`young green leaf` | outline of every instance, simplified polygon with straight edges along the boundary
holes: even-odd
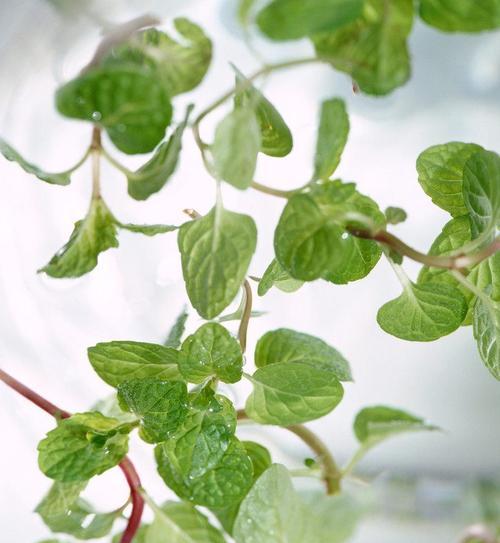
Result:
[[[242,373],[243,357],[239,343],[224,327],[217,323],[206,323],[184,341],[180,350],[178,362],[180,372],[188,382],[200,384],[212,376],[226,383],[234,383],[240,381]]]
[[[287,426],[309,421],[322,417],[334,409],[343,398],[343,389],[334,373],[300,362],[281,362],[271,364],[258,369],[252,376],[248,376],[253,386],[253,391],[247,399],[245,409],[246,414],[252,419],[260,423]]]
[[[397,207],[393,207],[389,206],[391,207],[386,208],[385,212],[386,220],[388,224],[393,224],[395,225],[404,222],[407,218],[407,214],[405,210],[401,208]]]
[[[471,219],[471,230],[474,239],[484,232],[495,231],[496,227],[500,225],[500,156],[492,152],[481,150],[472,155],[467,161],[464,168],[463,191],[464,202]]]
[[[57,427],[49,432],[46,437],[38,445],[40,469],[47,477],[64,482],[86,481],[95,475],[100,474],[117,465],[127,453],[128,447],[128,436],[131,426],[114,419],[105,417],[97,412],[75,414],[69,418],[59,421]]]
[[[452,0],[420,0],[419,7],[420,17],[428,24],[446,32],[479,32],[485,30],[491,30],[500,27],[500,5],[498,0]]]
[[[134,233],[140,233],[150,237],[155,235],[160,234],[171,232],[176,230],[179,228],[176,226],[159,224],[145,225],[141,225],[126,223],[126,224],[115,222],[120,229],[124,229]]]
[[[157,77],[143,68],[128,65],[93,69],[67,83],[56,92],[56,107],[63,116],[99,123],[105,128],[110,138],[117,148],[128,154],[144,153],[152,151],[163,138],[172,116],[172,108],[169,97]]]
[[[290,476],[286,468],[278,464],[274,464],[261,475],[241,504],[234,526],[234,538],[237,543],[275,543],[279,541],[290,543],[302,543],[308,541],[316,543],[316,540],[306,538],[306,514],[303,503],[294,490]]]
[[[18,163],[25,172],[35,175],[37,178],[50,184],[61,185],[69,185],[71,181],[70,176],[74,169],[70,169],[60,173],[48,173],[44,171],[37,166],[27,161],[12,147],[4,140],[0,138],[0,153],[8,160]]]
[[[173,448],[171,441],[158,445],[155,450],[155,454],[159,473],[165,482],[178,496],[195,504],[215,508],[224,508],[240,500],[248,491],[252,483],[253,470],[252,463],[242,445],[235,437],[231,437],[224,453],[214,465],[198,466],[199,475],[188,475],[191,470],[191,460],[185,456],[185,451],[176,452]]]
[[[485,365],[492,375],[498,380],[500,380],[500,302],[493,300],[488,301],[478,298],[476,301],[473,314],[473,329],[479,352]],[[497,289],[500,284],[497,280]]]
[[[160,144],[151,158],[142,166],[137,171],[126,173],[128,184],[128,192],[131,197],[137,200],[144,200],[162,189],[176,170],[182,146],[182,139],[188,120],[189,114],[192,108],[189,106],[184,120],[178,125],[168,140]]]
[[[424,420],[404,411],[390,407],[384,406],[373,406],[361,410],[357,415],[354,422],[354,432],[358,440],[365,449],[371,448],[386,439],[401,433],[428,430],[436,430],[437,427],[427,424]]]
[[[132,379],[155,378],[161,380],[181,379],[177,364],[178,353],[175,349],[154,344],[131,341],[113,341],[105,343],[99,343],[93,347],[88,348],[88,358],[94,370],[105,382],[114,387]]]
[[[352,377],[348,361],[335,349],[319,338],[292,330],[283,328],[268,332],[259,339],[256,346],[254,359],[256,367],[261,368],[270,364],[288,362],[299,362],[332,373],[341,381],[351,381]]]
[[[358,85],[361,90],[368,94],[385,95],[407,82],[410,75],[410,64],[407,41],[412,28],[414,7],[412,0],[400,0],[388,3],[387,0],[366,0],[362,16],[350,24],[343,26],[334,32],[323,32],[312,37],[318,56],[326,59],[338,70],[348,73]]]
[[[148,442],[156,443],[165,441],[177,431],[187,416],[187,385],[181,381],[166,381],[154,378],[144,378],[127,381],[118,386],[118,398],[121,405],[136,415],[141,419],[143,435]]]
[[[244,85],[245,89],[235,94],[235,105],[237,108],[246,107],[253,109],[259,124],[261,137],[260,151],[269,156],[276,157],[283,157],[287,155],[291,152],[293,145],[293,138],[290,130],[281,115],[273,105],[259,90],[255,88],[237,68],[232,66],[236,73],[236,86]]]
[[[185,330],[185,325],[188,317],[188,313],[185,307],[177,318],[169,332],[169,333],[164,343],[165,347],[170,347],[176,349],[181,345],[181,341]]]
[[[349,119],[346,110],[344,101],[337,98],[322,102],[320,120],[316,149],[313,179],[328,180],[336,169],[340,161],[342,153],[346,144],[349,132]]]
[[[353,21],[362,13],[363,4],[362,0],[309,0],[305,2],[301,0],[274,0],[260,12],[257,18],[257,22],[261,31],[272,40],[291,40],[301,38],[317,32],[333,30]]]
[[[155,517],[153,522],[148,529],[146,543],[163,543],[168,541],[168,543],[224,543],[225,540],[220,531],[211,525],[208,519],[191,504],[182,502],[167,502],[159,508],[154,508]]]
[[[169,96],[173,96],[190,91],[199,85],[208,71],[212,56],[212,43],[200,27],[186,18],[177,18],[173,21],[175,29],[183,40],[177,42],[166,33],[154,28],[150,28],[136,34],[128,43],[113,49],[112,53],[104,60],[105,65],[135,64],[142,67],[147,66],[156,78],[162,85]]]
[[[52,258],[49,263],[39,270],[52,277],[61,278],[79,277],[91,271],[96,267],[100,253],[110,248],[118,248],[117,231],[115,220],[102,198],[93,198],[85,218],[77,222],[68,242]]]
[[[399,297],[384,304],[378,311],[377,320],[381,328],[386,332],[399,338],[411,341],[432,341],[449,334],[456,330],[462,323],[467,313],[467,302],[462,293],[457,288],[447,284],[435,283],[426,283],[418,285],[412,283],[408,283]]]
[[[436,205],[447,211],[454,217],[466,215],[468,211],[463,198],[463,179],[465,163],[473,154],[482,149],[479,145],[469,143],[451,142],[445,144],[435,145],[430,147],[421,153],[417,159],[416,166],[418,174],[418,180],[424,191]]]
[[[287,293],[295,292],[303,286],[304,282],[293,278],[279,263],[276,259],[273,259],[269,266],[266,269],[258,285],[258,289],[257,291],[259,296],[263,296],[274,286],[280,290]]]
[[[252,108],[245,106],[234,110],[225,117],[219,124],[216,129],[212,152],[216,174],[223,180],[237,188],[243,190],[249,187],[253,179],[257,162],[257,156],[261,146],[261,133],[256,114]]]
[[[182,225],[179,231],[178,244],[181,255],[183,273],[189,298],[193,306],[202,317],[209,320],[221,313],[235,298],[244,280],[250,261],[255,250],[257,234],[255,223],[251,217],[228,211],[217,205],[208,215]]]
[[[371,271],[381,257],[381,249],[375,242],[354,237],[345,231],[345,227],[352,223],[349,219],[352,214],[361,215],[378,227],[385,226],[385,218],[374,201],[355,191],[355,184],[344,184],[339,181],[331,181],[317,187],[309,194],[299,194],[290,198],[281,216],[275,232],[274,243],[277,260],[292,277],[305,281],[310,281],[322,278],[337,284],[343,284],[363,278]]]

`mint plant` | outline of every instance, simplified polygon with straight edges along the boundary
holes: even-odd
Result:
[[[359,446],[346,466],[340,468],[326,444],[303,424],[329,414],[343,399],[345,382],[352,381],[351,366],[342,353],[318,337],[285,328],[268,331],[257,342],[252,365],[246,349],[254,289],[260,297],[275,287],[288,294],[317,279],[340,285],[365,278],[383,256],[388,259],[401,286],[401,295],[380,307],[376,321],[385,332],[406,341],[434,341],[464,326],[471,326],[481,359],[493,378],[500,379],[500,156],[473,143],[448,142],[424,150],[417,159],[418,181],[433,203],[451,215],[427,253],[414,249],[392,233],[392,226],[408,219],[405,210],[393,206],[383,211],[353,183],[334,177],[349,135],[349,116],[342,98],[332,97],[320,105],[316,148],[309,177],[300,188],[285,191],[254,180],[259,153],[280,159],[293,149],[293,135],[283,117],[257,86],[260,77],[306,64],[324,63],[348,74],[358,91],[381,96],[406,83],[411,72],[407,42],[415,16],[443,31],[475,32],[500,27],[500,5],[495,1],[453,0],[371,0],[275,0],[265,3],[241,0],[237,8],[243,36],[252,51],[255,28],[274,41],[310,38],[317,55],[264,65],[251,76],[233,65],[235,84],[210,105],[179,111],[174,98],[200,85],[211,63],[212,42],[199,25],[185,18],[173,20],[177,37],[158,29],[154,18],[139,18],[115,30],[100,44],[92,60],[77,76],[56,91],[56,107],[63,116],[90,123],[91,140],[79,163],[59,173],[48,173],[26,160],[8,142],[0,141],[2,155],[48,184],[63,186],[71,183],[71,174],[90,158],[92,193],[87,214],[77,222],[66,244],[39,271],[57,279],[78,277],[95,269],[100,253],[118,246],[118,232],[123,229],[149,236],[176,232],[187,294],[193,308],[207,322],[186,336],[187,311],[180,314],[163,345],[123,340],[97,344],[87,350],[92,369],[114,390],[112,396],[81,413],[69,414],[0,369],[0,380],[54,417],[56,426],[38,444],[39,469],[54,482],[35,510],[53,533],[85,540],[106,537],[116,543],[211,542],[262,543],[287,542],[339,543],[351,537],[359,512],[341,493],[343,482],[372,448],[399,433],[437,429],[423,419],[394,407],[380,405],[363,408],[352,423]],[[121,223],[102,198],[99,162],[104,159],[125,175],[129,197],[142,201],[165,188],[174,173],[190,128],[208,175],[214,179],[218,196],[207,210],[187,210],[184,225]],[[238,426],[242,421],[284,427],[308,445],[312,452],[300,474],[322,480],[325,489],[312,505],[291,483],[295,472],[273,462],[271,453],[262,444],[238,439]],[[222,196],[225,182],[240,190],[253,189],[285,201],[274,235],[275,259],[255,276],[248,271],[258,242],[254,218],[225,208]],[[130,488],[130,499],[115,511],[100,513],[81,496],[93,478],[119,465]],[[159,476],[178,500],[156,503],[142,486],[137,470],[127,455],[129,441],[137,437],[152,446]],[[203,119],[223,106],[230,107],[208,143],[201,134]],[[236,405],[222,392],[244,379],[253,386],[244,406]],[[114,158],[113,147],[128,155],[153,153],[135,172]],[[415,281],[404,272],[405,258],[423,265]],[[234,313],[221,315],[239,295],[242,301]],[[223,324],[230,319],[240,322],[235,336]],[[154,521],[143,521],[145,505],[153,512]]]

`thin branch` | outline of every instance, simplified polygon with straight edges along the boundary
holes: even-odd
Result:
[[[264,185],[255,181],[253,181],[250,186],[254,189],[260,192],[270,195],[285,198],[289,198],[295,194],[301,191],[304,187],[298,189],[290,190],[284,190],[278,189]]]
[[[340,490],[340,485],[342,474],[328,448],[325,444],[319,437],[306,427],[302,425],[293,425],[284,428],[299,437],[316,455],[322,469],[322,476],[328,495],[337,494]],[[237,417],[239,421],[248,420],[248,417],[243,409],[237,410]]]
[[[141,481],[133,464],[128,457],[124,457],[119,466],[124,474],[130,489],[132,505],[132,511],[126,528],[119,543],[131,543],[140,525],[144,506],[144,500],[140,492],[141,486]],[[6,372],[0,369],[0,380],[12,389],[52,416],[58,419],[71,417],[70,413],[58,407],[34,391],[23,384]]]
[[[91,151],[92,171],[92,200],[99,199],[101,195],[100,190],[100,158],[102,149],[101,140],[101,129],[96,125],[94,125],[92,133]]]
[[[247,339],[247,335],[249,323],[252,313],[252,290],[250,284],[246,278],[243,284],[244,292],[244,306],[239,328],[238,331],[238,337],[240,344],[242,352],[244,353],[246,349]]]

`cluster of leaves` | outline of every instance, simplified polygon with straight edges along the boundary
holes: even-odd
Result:
[[[52,532],[69,534],[80,539],[100,538],[110,532],[128,504],[108,513],[99,513],[80,496],[92,478],[117,465],[127,454],[129,435],[136,428],[142,441],[154,445],[158,472],[165,483],[181,500],[158,506],[147,496],[147,500],[155,515],[153,523],[143,525],[137,539],[146,543],[183,541],[223,543],[229,535],[238,543],[287,541],[342,542],[352,533],[358,513],[350,498],[316,496],[313,509],[293,488],[290,475],[285,467],[272,463],[270,452],[257,442],[239,440],[237,436],[237,413],[229,398],[216,392],[218,381],[234,385],[244,376],[254,385],[245,405],[246,416],[256,422],[284,427],[316,419],[332,411],[341,400],[343,392],[341,381],[352,380],[349,364],[339,352],[319,338],[286,329],[268,332],[258,340],[254,358],[257,369],[252,376],[243,374],[243,354],[237,340],[220,323],[206,323],[182,341],[184,314],[170,336],[170,346],[128,341],[116,341],[98,344],[88,350],[90,363],[99,376],[116,390],[116,398],[98,410],[76,414],[59,422],[38,445],[40,470],[55,482],[36,510]],[[354,420],[354,431],[361,445],[349,469],[374,445],[397,433],[434,428],[417,417],[392,408],[379,406],[363,409]],[[219,521],[220,527],[214,526],[198,507],[207,508]],[[311,465],[311,473],[321,462],[321,458]]]

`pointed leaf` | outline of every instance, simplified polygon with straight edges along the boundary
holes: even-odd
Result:
[[[183,273],[189,298],[193,306],[204,319],[212,319],[222,312],[235,298],[244,280],[250,261],[255,250],[257,233],[254,221],[251,217],[231,212],[217,206],[208,214],[201,218],[182,225],[179,231],[178,244],[181,254]]]
[[[166,340],[165,339],[164,346],[176,349],[181,345],[181,341],[185,330],[185,324],[188,317],[188,311],[184,308],[182,312],[178,316],[174,324],[170,330]]]
[[[280,290],[287,293],[295,292],[303,286],[304,282],[293,278],[279,263],[276,259],[273,259],[271,263],[265,271],[258,285],[258,295],[263,296],[274,286]]]

